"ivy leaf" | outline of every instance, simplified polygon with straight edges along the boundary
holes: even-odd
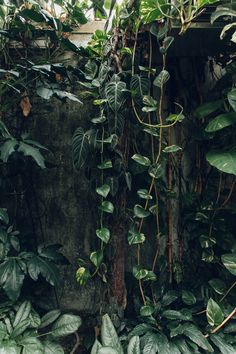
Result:
[[[151,166],[150,165],[148,172],[150,176],[156,179],[160,178],[164,173],[164,172],[163,168],[161,164],[155,164]]]
[[[213,326],[217,326],[221,324],[222,323],[224,319],[224,315],[219,305],[211,298],[212,299],[209,299],[207,306],[207,313],[206,311],[208,323],[213,327]]]
[[[146,210],[141,206],[137,204],[137,205],[134,206],[134,215],[139,218],[145,218],[149,216],[150,214],[151,213],[147,210]]]
[[[110,233],[109,229],[105,228],[100,228],[102,229],[97,229],[96,232],[96,234],[103,242],[108,243],[110,238]]]
[[[130,229],[128,233],[128,241],[129,245],[138,244],[143,243],[145,240],[145,235],[143,233],[139,233],[138,231],[134,229]]]
[[[76,332],[81,325],[82,322],[80,317],[75,315],[69,314],[64,314],[53,324],[51,332],[53,332],[51,334],[54,338],[63,337],[73,333]]]
[[[165,85],[168,80],[169,80],[170,76],[169,72],[165,70],[162,70],[159,74],[155,79],[153,83],[153,85],[158,87],[161,88]]]
[[[100,250],[93,252],[90,254],[90,259],[92,263],[93,263],[96,268],[97,268],[101,265],[103,258],[103,252]]]
[[[222,129],[231,125],[236,124],[236,112],[230,112],[228,113],[220,114],[209,122],[205,129],[206,132],[210,133],[218,131]]]
[[[102,196],[102,197],[106,198],[110,191],[110,186],[106,184],[105,184],[100,187],[96,188],[97,195],[98,194]]]
[[[137,191],[137,195],[138,194],[140,198],[147,200],[151,200],[152,198],[153,197],[149,194],[147,189],[141,189]]]
[[[149,166],[151,162],[150,162],[149,158],[146,157],[139,154],[136,154],[132,156],[132,158],[133,160],[141,165],[145,166]]]
[[[206,156],[206,158],[210,165],[211,165],[215,167],[219,170],[230,174],[236,175],[236,151],[223,152],[221,151],[209,151]]]
[[[180,150],[182,150],[182,148],[176,145],[173,145],[165,147],[162,151],[166,153],[172,153],[176,152]]]
[[[111,202],[107,201],[103,201],[101,206],[101,210],[104,212],[112,214],[114,211],[114,206]]]
[[[232,274],[236,276],[236,254],[224,254],[226,255],[222,255],[221,258],[222,261],[227,270]]]
[[[144,269],[140,266],[134,266],[133,269],[133,274],[135,278],[139,280],[143,279],[147,276],[148,272],[148,270]]]

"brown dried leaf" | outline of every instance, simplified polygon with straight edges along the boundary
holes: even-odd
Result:
[[[21,110],[22,108],[22,112],[24,117],[28,117],[31,111],[32,106],[29,99],[27,92],[25,92],[27,91],[23,92],[22,97],[20,104]]]

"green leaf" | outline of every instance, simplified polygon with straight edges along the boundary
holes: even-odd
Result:
[[[46,168],[44,161],[45,161],[44,157],[43,156],[39,150],[39,149],[36,148],[30,145],[23,142],[20,142],[19,146],[17,150],[17,151],[22,153],[26,156],[30,156],[37,164],[37,165],[43,169]]]
[[[228,344],[222,335],[215,334],[210,336],[211,341],[219,348],[221,354],[233,354],[235,353],[235,349],[232,345]]]
[[[236,254],[224,254],[226,255],[222,255],[221,258],[222,262],[228,271],[232,274],[236,276]]]
[[[209,122],[205,129],[205,131],[209,133],[218,131],[224,128],[234,124],[236,123],[236,113],[234,112],[230,112],[228,113],[220,114]]]
[[[119,354],[119,352],[115,349],[109,346],[105,346],[103,347],[98,350],[98,354]]]
[[[4,208],[0,208],[0,221],[1,221],[6,224],[7,224],[9,223],[9,219],[7,211],[8,210]]]
[[[226,285],[222,280],[217,278],[214,278],[212,279],[208,282],[209,284],[215,292],[221,295],[227,290]]]
[[[214,23],[218,18],[223,16],[234,17],[236,16],[236,11],[228,7],[224,6],[218,6],[216,10],[216,11],[213,12],[211,16],[211,23]]]
[[[207,248],[211,247],[216,244],[216,240],[215,238],[203,235],[202,234],[199,238],[200,243],[202,248]]]
[[[158,87],[161,88],[165,85],[168,80],[169,80],[170,76],[169,72],[165,70],[162,70],[159,74],[155,79],[153,83],[153,85]]]
[[[206,156],[206,158],[210,165],[214,166],[215,167],[219,170],[230,174],[236,175],[236,151],[223,152],[221,151],[209,151]]]
[[[13,330],[10,337],[15,338],[19,336],[24,333],[26,329],[30,326],[30,321],[27,317],[27,319],[25,319],[18,323],[18,324]]]
[[[110,160],[105,160],[105,161],[97,166],[99,169],[104,170],[102,169],[107,169],[112,168],[112,161]]]
[[[172,153],[176,152],[180,150],[182,150],[182,148],[176,145],[173,145],[165,147],[162,151],[166,153]]]
[[[96,232],[96,234],[103,242],[108,243],[110,238],[110,233],[109,229],[105,228],[100,228],[102,229],[97,229]]]
[[[182,333],[190,339],[190,340],[196,344],[201,348],[205,350],[210,352],[214,352],[213,348],[211,346],[203,334],[199,331],[197,327],[191,324],[185,326],[184,333]]]
[[[141,307],[140,310],[140,315],[146,317],[144,316],[148,316],[152,315],[155,310],[153,306],[149,305],[145,305]]]
[[[26,338],[21,341],[20,340],[20,345],[24,347],[23,348],[22,354],[45,354],[44,348],[42,343],[41,343],[39,339],[33,337],[30,337]]]
[[[155,164],[151,166],[150,165],[148,172],[150,176],[156,179],[160,178],[164,174],[164,170],[161,164]]]
[[[111,82],[106,85],[105,92],[108,103],[113,112],[117,112],[122,106],[124,102],[124,90],[126,89],[126,85],[125,82],[120,81],[120,79],[118,75],[114,75]]]
[[[48,340],[44,342],[44,353],[42,354],[64,354],[64,351],[60,344]]]
[[[176,345],[182,354],[192,354],[192,350],[191,352],[185,340],[183,339],[177,339],[175,342]]]
[[[99,349],[103,347],[102,346],[100,342],[96,339],[93,345],[91,352],[91,354],[98,354]]]
[[[229,92],[228,93],[227,97],[229,102],[231,106],[234,110],[235,112],[236,110],[236,89],[234,89]]]
[[[162,315],[164,317],[171,320],[185,320],[187,321],[192,319],[192,316],[191,311],[187,310],[183,311],[183,310],[178,311],[174,310],[167,310],[163,312]]]
[[[57,268],[54,263],[51,262],[38,256],[35,256],[28,260],[28,271],[31,278],[36,281],[40,273],[46,280],[48,282],[53,286],[57,286],[59,283],[59,272]]]
[[[158,350],[158,346],[159,338],[157,338],[156,334],[152,333],[148,335],[147,340],[145,340],[145,343],[142,354],[156,354]]]
[[[63,337],[73,333],[76,332],[81,325],[81,318],[78,316],[70,314],[65,314],[61,316],[60,316],[53,325],[51,331],[52,331],[51,335],[55,338],[59,337]]]
[[[97,195],[98,194],[102,196],[102,197],[106,198],[110,191],[110,186],[106,184],[105,184],[100,187],[96,188]]]
[[[7,295],[12,301],[16,301],[18,299],[25,276],[20,267],[16,259],[9,258],[9,259],[0,264],[0,284],[3,288],[5,291]]]
[[[81,100],[75,95],[71,93],[66,91],[56,90],[54,89],[53,91],[54,95],[58,97],[60,99],[65,100],[63,99],[68,99],[72,101],[77,102],[81,104],[82,104]]]
[[[143,77],[139,75],[135,74],[131,79],[130,86],[132,94],[133,95],[136,102],[142,104],[143,100],[144,95],[148,95],[150,87],[150,81],[147,77]]]
[[[181,353],[178,347],[175,343],[171,342],[169,342],[169,346],[170,354],[181,354]]]
[[[140,280],[145,278],[148,274],[148,270],[144,269],[140,266],[134,266],[133,269],[133,274],[136,279]]]
[[[134,215],[139,218],[145,218],[149,216],[150,214],[150,212],[146,210],[141,206],[137,204],[137,205],[134,206]]]
[[[100,250],[93,252],[90,254],[90,258],[91,262],[95,265],[94,266],[98,268],[101,264],[103,260],[103,252]]]
[[[128,235],[128,241],[129,245],[138,244],[143,243],[145,240],[145,235],[143,233],[139,233],[135,228],[133,228],[129,230]]]
[[[114,212],[114,206],[111,202],[107,201],[103,201],[101,206],[101,210],[104,212],[113,214],[112,213]]]
[[[114,348],[119,354],[123,354],[123,350],[119,339],[117,333],[111,320],[107,313],[105,314],[102,319],[101,334],[101,338],[103,346]],[[106,352],[109,353],[111,352]]]
[[[183,290],[182,293],[182,299],[185,304],[190,305],[194,305],[196,302],[196,298],[193,293],[189,291]]]
[[[131,338],[129,342],[127,350],[127,354],[141,354],[140,347],[140,340],[138,336],[135,336]]]
[[[6,163],[13,152],[14,153],[16,150],[16,148],[18,144],[16,140],[15,139],[11,139],[4,142],[0,147],[0,156],[2,161]]]
[[[145,166],[149,166],[151,162],[150,162],[149,158],[146,157],[139,154],[136,154],[132,156],[132,158],[133,160],[141,165]]]
[[[20,354],[19,352],[19,348],[15,342],[16,341],[8,340],[6,341],[5,341],[1,343],[0,354]]]
[[[84,267],[80,267],[76,272],[76,278],[80,285],[83,285],[87,283],[87,282],[91,277],[89,270]]]
[[[152,198],[153,197],[149,194],[147,189],[141,189],[137,191],[137,195],[138,194],[140,198],[147,200],[151,200]]]
[[[211,298],[210,298],[207,305],[207,311],[206,313],[208,322],[212,327],[220,325],[223,321],[224,319],[224,315],[219,305]]]
[[[48,326],[54,322],[61,314],[61,311],[57,309],[50,311],[44,315],[41,319],[41,323],[39,327],[40,328],[44,328]]]
[[[158,2],[155,0],[141,0],[140,9],[140,15],[143,22],[144,23],[148,23],[164,18],[163,11],[164,13],[168,11],[170,5],[168,5],[167,1],[163,0],[159,0]]]
[[[73,161],[74,167],[78,170],[83,166],[85,162],[89,152],[89,147],[88,132],[83,132],[85,131],[81,128],[77,128],[73,136],[72,141],[72,151]]]
[[[2,340],[8,337],[8,335],[7,326],[2,322],[0,322],[0,344]]]
[[[216,101],[208,102],[199,106],[195,111],[194,114],[195,112],[196,117],[201,118],[201,119],[206,117],[212,113],[216,111],[222,106],[223,102],[223,100],[218,100]]]
[[[28,318],[31,311],[31,303],[28,301],[24,301],[20,306],[17,312],[14,320],[13,325],[14,328],[22,321]]]

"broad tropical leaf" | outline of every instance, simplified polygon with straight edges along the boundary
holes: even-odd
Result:
[[[18,299],[25,276],[20,267],[16,259],[12,258],[9,258],[1,264],[0,265],[0,285],[5,291],[7,295],[12,301],[16,301]]]
[[[236,175],[236,151],[230,151],[226,152],[218,151],[209,151],[206,156],[206,158],[210,165],[211,165],[217,168],[217,169],[226,173],[232,174]]]
[[[59,272],[56,266],[51,262],[38,256],[35,256],[28,260],[28,271],[31,278],[36,281],[40,273],[46,280],[48,282],[53,286],[57,286],[59,282]]]
[[[44,345],[44,354],[64,354],[64,351],[62,347],[59,343],[56,343],[52,341],[51,341],[48,340],[43,343]]]
[[[41,323],[39,327],[40,328],[44,328],[48,326],[54,322],[54,321],[58,319],[58,318],[61,314],[61,311],[56,309],[54,310],[53,310],[45,314],[41,319]]]
[[[216,334],[212,335],[211,335],[210,339],[219,349],[221,354],[231,354],[235,353],[235,348],[231,345],[227,343],[224,339],[222,335],[218,334],[219,335]]]
[[[146,95],[148,95],[150,88],[150,81],[147,77],[143,77],[137,74],[133,76],[130,83],[130,87],[134,98],[137,103],[142,104],[143,102],[143,97]]]
[[[40,167],[43,169],[46,168],[44,161],[45,161],[44,157],[43,156],[39,150],[39,149],[36,148],[30,145],[23,142],[20,142],[19,146],[17,150],[17,151],[22,153],[26,156],[30,156],[38,165]]]
[[[112,110],[114,112],[118,112],[118,111],[122,106],[124,102],[124,90],[126,89],[126,85],[124,82],[120,81],[120,79],[116,74],[115,77],[113,77],[112,81],[107,84],[105,91],[109,106]]]
[[[149,23],[163,18],[164,17],[163,12],[168,11],[169,6],[166,0],[159,0],[158,2],[155,0],[141,0],[140,9],[140,14],[141,18],[144,23]]]
[[[53,324],[52,329],[52,336],[56,338],[66,336],[75,332],[76,332],[81,325],[81,318],[78,316],[70,314],[64,314]]]
[[[236,124],[236,112],[229,112],[231,113],[227,113],[221,114],[216,117],[210,121],[205,129],[206,132],[215,132],[220,130],[231,125]]]
[[[101,334],[101,338],[103,346],[105,346],[113,348],[116,350],[117,350],[118,354],[123,354],[123,350],[119,339],[113,324],[108,314],[107,314],[103,316],[102,321]]]
[[[89,151],[89,145],[88,132],[84,132],[83,128],[77,128],[73,136],[72,143],[72,147],[73,161],[74,167],[78,170],[83,166],[88,155]]]
[[[127,350],[127,354],[141,354],[140,345],[140,340],[138,336],[134,336],[134,338],[133,336],[129,342],[128,348]]]
[[[28,318],[29,315],[31,311],[31,303],[28,301],[24,301],[20,306],[17,312],[14,320],[13,325],[14,328],[22,321]]]
[[[236,254],[225,254],[224,256],[223,254],[221,258],[224,265],[228,271],[232,274],[236,276]]]

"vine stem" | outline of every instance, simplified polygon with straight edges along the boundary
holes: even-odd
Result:
[[[224,321],[218,326],[214,329],[212,330],[210,334],[206,334],[205,337],[206,338],[207,338],[211,335],[216,333],[217,332],[228,322],[229,322],[229,321],[236,313],[236,308],[234,308],[234,309]]]
[[[76,338],[76,342],[70,353],[71,354],[75,354],[76,351],[80,344],[80,340],[79,336],[77,332],[74,333]]]

